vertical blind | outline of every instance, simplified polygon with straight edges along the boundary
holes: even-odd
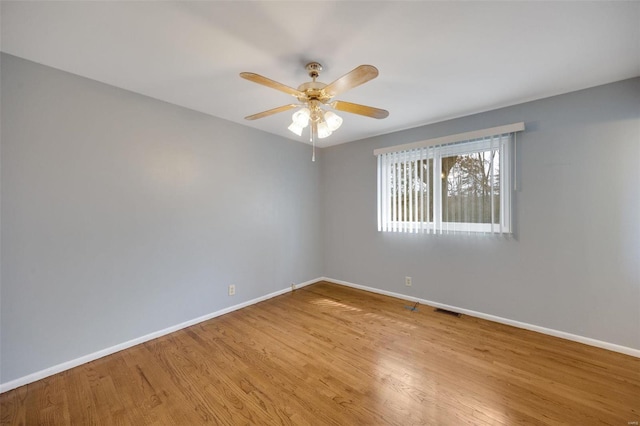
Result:
[[[386,148],[374,151],[378,158],[377,193],[378,209],[378,230],[384,232],[433,233],[466,233],[511,234],[512,144],[516,129],[525,128],[523,123],[516,124],[397,147]]]

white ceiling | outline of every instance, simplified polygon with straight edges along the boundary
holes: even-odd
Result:
[[[4,52],[188,108],[303,142],[308,141],[308,136],[297,137],[288,131],[291,111],[248,122],[242,117],[292,102],[291,96],[239,78],[239,72],[252,71],[293,87],[309,80],[303,65],[314,59],[325,66],[319,80],[328,83],[361,64],[374,64],[380,71],[379,77],[336,98],[389,110],[389,118],[378,120],[345,113],[343,127],[321,142],[321,146],[337,144],[620,80],[640,75],[640,2],[449,2],[287,1],[113,2],[1,1],[1,47]]]

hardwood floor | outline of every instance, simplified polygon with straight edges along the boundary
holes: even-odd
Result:
[[[433,308],[419,305],[416,313],[407,309],[404,301],[328,283],[318,283],[168,335],[0,395],[1,424],[53,425],[128,424],[134,425],[255,424],[333,425],[586,424],[628,425],[640,421],[640,359],[467,316],[457,318],[433,312]]]

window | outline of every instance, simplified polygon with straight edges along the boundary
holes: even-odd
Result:
[[[374,151],[378,158],[378,230],[383,232],[458,233],[488,233],[511,234],[511,149],[513,132],[493,134],[460,141],[460,137],[467,137],[512,127],[504,126],[497,128],[402,146],[382,149]],[[453,139],[453,143],[437,143]]]

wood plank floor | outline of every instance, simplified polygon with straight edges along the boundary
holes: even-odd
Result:
[[[405,308],[405,301],[327,283],[318,283],[168,335],[0,395],[1,424],[54,425],[149,425],[245,424],[342,425],[404,425],[517,424],[628,425],[640,421],[640,359],[466,316],[458,318],[432,312],[432,308],[419,305],[416,313]]]

